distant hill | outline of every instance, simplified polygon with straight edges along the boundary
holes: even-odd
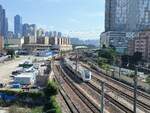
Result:
[[[98,39],[94,39],[82,40],[78,38],[70,38],[71,40],[71,44],[74,45],[89,45],[97,47],[101,46],[100,45],[100,41]]]

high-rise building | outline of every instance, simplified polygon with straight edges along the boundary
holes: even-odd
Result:
[[[115,24],[114,26],[115,23],[115,6],[116,8],[115,3],[117,1],[113,0],[105,0],[105,29],[106,33],[108,31],[113,31],[114,29]]]
[[[7,41],[8,47],[7,45],[8,48],[17,49],[22,49],[22,45],[24,44],[24,38],[8,38]]]
[[[4,37],[7,38],[8,38],[8,18],[5,18],[5,22],[4,33]]]
[[[37,33],[36,35],[36,25],[34,24],[28,25],[30,24],[25,23],[27,24],[23,24],[23,36],[25,37],[29,36],[36,37]]]
[[[41,37],[44,36],[44,30],[41,28],[37,30],[37,37]]]
[[[53,35],[51,36],[56,37],[57,35],[57,31],[53,31]]]
[[[36,32],[36,25],[34,24],[28,25],[30,24],[23,24],[23,34],[24,38],[25,42],[24,40],[25,44],[36,44],[37,39]]]
[[[150,31],[140,31],[142,32],[138,32],[136,37],[130,41],[129,40],[128,47],[128,54],[131,55],[132,55],[136,52],[141,52],[144,60],[148,61],[149,63],[150,61]]]
[[[120,50],[121,48],[125,48],[120,51],[126,50],[128,41],[129,41],[130,37],[127,36],[128,33],[135,34],[136,32],[143,31],[147,29],[150,29],[150,0],[104,0],[106,1],[105,8],[105,32],[101,34],[101,44],[99,45],[103,46],[104,45],[109,46],[111,45],[115,47]],[[120,35],[123,33],[125,35]]]
[[[150,1],[148,0],[106,0],[105,9],[105,31],[128,31],[130,32],[143,30],[148,28],[149,30],[150,26]]]
[[[5,21],[6,17],[5,9],[2,9],[2,36],[6,35],[5,34],[5,23],[6,19]]]
[[[14,18],[14,29],[15,37],[17,37],[17,38],[22,36],[22,17],[20,15],[16,15]]]
[[[31,24],[30,27],[30,36],[32,36],[36,37],[36,33],[37,29],[35,24]]]
[[[43,37],[37,37],[37,44],[42,44],[49,45],[49,37],[45,36],[41,36]]]
[[[4,46],[4,40],[2,36],[0,36],[0,52],[3,50]]]
[[[58,37],[62,37],[62,33],[60,32],[58,32]]]
[[[117,52],[122,53],[124,53],[126,48],[127,48],[128,42],[126,35],[126,32],[122,32],[118,31],[120,32],[116,31],[108,31],[110,32],[105,32],[101,34],[100,45],[101,49],[104,45],[105,47],[114,46],[115,47]]]
[[[50,37],[50,32],[49,31],[45,31],[44,35]]]
[[[2,23],[3,19],[2,20],[3,17],[2,11],[3,9],[1,5],[0,4],[0,35],[2,35],[2,25],[3,21]]]
[[[24,44],[36,44],[37,42],[37,41],[36,37],[32,36],[26,36],[28,37],[24,37]]]
[[[49,41],[49,44],[52,45],[52,49],[63,51],[67,51],[72,50],[72,46],[70,40],[70,38],[68,37],[59,37],[61,38],[55,37],[51,37]]]
[[[14,38],[14,33],[12,31],[8,31],[8,39],[13,38]]]
[[[0,35],[4,36],[4,38],[7,38],[8,26],[8,21],[6,17],[5,9],[3,9],[3,8],[0,4]]]
[[[128,1],[130,0],[106,0],[105,9],[105,31],[126,31],[127,25],[126,27],[127,23],[126,25],[127,21],[127,15],[129,3]]]
[[[22,29],[23,33],[22,33],[24,37],[29,36],[29,30],[30,32],[29,26],[30,25],[26,23],[25,25],[24,23]]]

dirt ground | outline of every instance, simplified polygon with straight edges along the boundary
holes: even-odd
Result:
[[[4,63],[0,63],[0,83],[7,83],[11,81],[9,80],[11,80],[9,76],[11,75],[12,71],[14,71],[17,67],[19,64],[20,63],[24,61],[26,59],[23,57],[16,59],[12,61],[8,61]]]

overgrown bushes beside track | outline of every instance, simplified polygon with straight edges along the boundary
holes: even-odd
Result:
[[[46,88],[44,90],[45,97],[47,100],[44,106],[43,111],[47,113],[61,113],[61,109],[59,105],[56,100],[56,96],[58,93],[58,87],[56,83],[57,82],[49,81]]]
[[[61,109],[59,105],[56,100],[56,96],[58,93],[58,88],[57,84],[53,81],[48,81],[46,87],[42,90],[44,91],[34,92],[25,92],[21,91],[5,90],[0,90],[0,94],[4,96],[0,98],[0,106],[5,107],[10,107],[11,110],[11,106],[16,106],[16,109],[12,109],[15,110],[16,110],[16,113],[17,113],[17,110],[18,109],[26,108],[27,107],[30,111],[35,110],[36,112],[36,108],[41,109],[39,110],[43,112],[37,112],[40,113],[61,113]],[[30,112],[33,113],[35,112]]]

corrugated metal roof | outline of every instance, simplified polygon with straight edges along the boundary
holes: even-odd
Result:
[[[15,77],[15,78],[19,78],[28,77],[34,77],[36,75],[33,73],[22,73],[16,76]]]

